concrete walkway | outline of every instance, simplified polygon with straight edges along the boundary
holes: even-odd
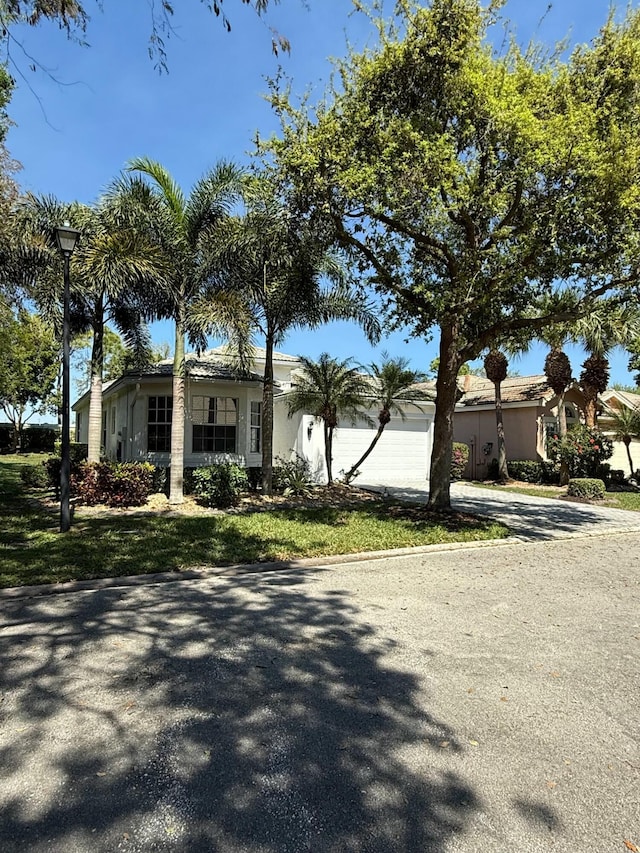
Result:
[[[640,532],[640,513],[556,499],[538,497],[493,489],[476,487],[464,482],[455,482],[451,487],[452,507],[463,511],[488,516],[506,524],[515,536],[530,541],[568,538],[626,532]],[[428,496],[428,481],[397,480],[384,483],[358,483],[359,487],[380,491],[386,489],[390,496],[413,501],[426,501]]]

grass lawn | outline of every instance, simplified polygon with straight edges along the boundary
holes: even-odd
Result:
[[[472,482],[471,485],[481,488],[491,489],[549,498],[556,498],[566,495],[566,487],[530,485],[522,483],[504,486],[486,483]],[[613,492],[606,493],[605,505],[614,508],[640,512],[640,492]]]
[[[70,533],[58,534],[59,514],[42,506],[43,491],[25,489],[20,476],[21,466],[41,463],[43,456],[0,456],[0,587],[149,573],[208,566],[320,556],[431,544],[507,537],[509,531],[502,525],[459,513],[435,515],[422,507],[368,501],[354,507],[280,508],[262,512],[184,516],[107,514],[96,518],[78,509]]]

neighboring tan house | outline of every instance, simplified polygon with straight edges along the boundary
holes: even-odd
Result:
[[[547,434],[557,431],[558,398],[550,387],[544,375],[507,378],[501,383],[503,416],[507,454],[507,460],[547,460],[545,446]],[[469,462],[465,474],[473,479],[484,479],[487,475],[487,468],[492,459],[497,458],[497,435],[494,384],[488,379],[470,375],[460,377],[462,395],[456,407],[454,419],[454,440],[467,444],[470,448]],[[584,397],[576,382],[567,390],[564,402],[568,427],[579,422],[584,401]]]
[[[264,373],[265,351],[256,347],[252,372],[240,378],[233,370],[231,360],[222,346],[199,355],[186,355],[187,378],[185,392],[185,467],[194,467],[229,461],[248,467],[260,466],[262,433],[262,377]],[[167,359],[140,372],[129,372],[103,386],[103,445],[105,457],[124,461],[149,461],[158,466],[170,465],[170,452],[172,359]],[[362,467],[360,482],[379,482],[396,477],[427,478],[431,455],[434,406],[431,394],[425,392],[425,400],[403,405],[407,418],[393,417],[374,450]],[[316,483],[326,481],[323,429],[311,414],[300,412],[289,418],[286,398],[301,364],[297,357],[274,352],[274,457],[288,458],[296,454],[308,460]],[[362,455],[373,438],[375,429],[361,420],[354,425],[346,421],[338,426],[334,439],[333,473],[336,478]],[[76,440],[86,443],[88,431],[89,392],[73,405],[76,416]],[[377,411],[375,407],[368,414],[377,423]]]
[[[598,427],[613,439],[615,428],[610,417],[607,413],[607,409],[618,410],[627,409],[640,411],[640,394],[610,389],[601,394],[603,410],[598,416]],[[627,450],[623,442],[614,440],[614,449],[613,456],[608,461],[612,469],[622,469],[627,477],[630,474]],[[636,439],[631,442],[629,449],[634,466],[634,472],[640,469],[640,440]]]

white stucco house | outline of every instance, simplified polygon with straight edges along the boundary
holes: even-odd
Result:
[[[239,378],[232,369],[232,361],[223,346],[186,357],[187,375],[185,394],[185,468],[230,461],[248,467],[260,467],[262,432],[262,378],[264,373],[265,351],[257,347],[251,373]],[[147,461],[160,466],[170,465],[171,387],[172,360],[168,359],[139,372],[129,372],[103,386],[103,445],[106,458],[124,461]],[[405,403],[405,420],[398,416],[393,416],[374,451],[362,466],[360,481],[371,483],[400,478],[427,479],[431,457],[434,410],[433,394],[425,390],[425,400]],[[310,413],[299,412],[289,418],[286,399],[301,365],[297,357],[277,352],[274,356],[274,380],[275,386],[273,456],[289,458],[296,454],[308,460],[317,483],[326,482],[323,429]],[[355,463],[371,442],[375,430],[362,418],[354,424],[347,421],[339,425],[334,437],[333,477]],[[72,405],[76,418],[76,441],[86,442],[88,434],[89,392]],[[378,409],[373,406],[370,415],[375,421]]]

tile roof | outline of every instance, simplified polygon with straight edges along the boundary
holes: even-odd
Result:
[[[518,377],[507,378],[501,383],[502,403],[534,401],[549,395],[551,391],[546,376],[542,375]],[[464,393],[458,404],[462,407],[491,404],[495,402],[495,391],[493,383],[487,379],[483,379],[481,384],[474,380],[475,387]],[[480,377],[474,377],[476,381]]]
[[[233,359],[235,357],[233,351],[228,351],[228,345],[224,344],[220,346],[207,351],[201,355],[204,357],[210,355],[215,358],[229,358]],[[273,355],[274,361],[281,362],[292,363],[296,364],[300,361],[299,357],[279,352],[274,350]],[[261,361],[266,359],[266,348],[254,346],[253,349],[255,360]]]
[[[234,370],[229,358],[225,358],[215,351],[209,350],[201,354],[189,353],[185,355],[186,372],[187,376],[192,378],[234,380],[243,380],[257,381],[261,379],[261,375],[251,372],[240,374]],[[173,367],[173,359],[169,358],[146,367],[141,371],[129,371],[121,378],[172,375]]]

